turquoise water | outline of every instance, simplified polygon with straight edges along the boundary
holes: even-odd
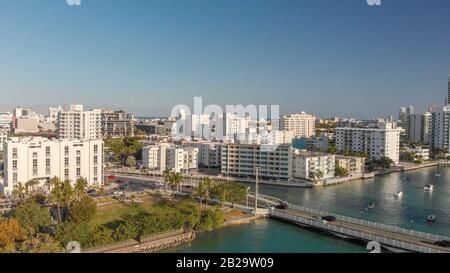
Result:
[[[320,187],[311,189],[289,188],[263,185],[259,188],[262,193],[278,197],[288,201],[292,203],[363,219],[432,233],[450,236],[450,168],[440,168],[441,177],[435,177],[438,168],[431,168],[409,172],[404,174],[396,173],[363,181],[356,181],[324,188]],[[292,252],[299,253],[366,252],[364,247],[300,228],[296,226],[273,220],[263,220],[252,224],[238,226],[221,229],[210,233],[200,234],[196,240],[190,244],[167,250],[169,252],[230,252],[234,253],[251,252]],[[436,215],[436,223],[427,225],[427,217],[430,213]],[[425,184],[434,184],[433,192],[425,192],[423,188]],[[375,209],[368,211],[363,209],[371,202],[375,202]],[[397,199],[392,196],[398,191],[403,191],[403,197]]]

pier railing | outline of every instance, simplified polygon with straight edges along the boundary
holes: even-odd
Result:
[[[270,215],[276,217],[293,222],[299,223],[318,228],[330,231],[344,235],[369,241],[375,241],[381,244],[398,248],[403,249],[408,251],[426,253],[443,253],[442,251],[435,249],[405,242],[381,236],[376,236],[368,233],[360,232],[350,229],[329,224],[327,224],[317,221],[303,218],[303,217],[293,215],[275,210],[276,211],[269,211]]]
[[[450,240],[449,237],[433,234],[417,231],[389,225],[373,222],[361,219],[354,218],[346,216],[338,215],[337,214],[319,210],[302,207],[297,205],[289,204],[289,208],[300,211],[317,215],[322,216],[331,215],[336,217],[336,219],[352,223],[376,228],[395,233],[404,234],[414,236],[419,238],[431,240],[431,241]]]

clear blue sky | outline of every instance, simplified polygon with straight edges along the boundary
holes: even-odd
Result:
[[[40,107],[59,104],[82,103],[89,106],[121,108],[139,115],[167,115],[174,104],[191,104],[194,96],[204,96],[206,103],[227,104],[279,104],[282,112],[307,111],[323,116],[355,116],[363,118],[396,114],[400,105],[412,105],[423,111],[429,103],[441,103],[447,92],[447,77],[450,72],[450,0],[383,0],[380,7],[369,7],[364,0],[155,0],[82,0],[81,7],[69,7],[64,0],[0,0],[0,110],[6,110],[15,105]]]

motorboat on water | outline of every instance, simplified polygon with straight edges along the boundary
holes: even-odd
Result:
[[[372,202],[364,209],[368,210],[373,209],[375,208],[375,204],[376,203]]]
[[[429,215],[427,218],[428,223],[432,223],[435,222],[436,218],[436,216],[434,215]]]
[[[430,191],[434,189],[432,188],[435,187],[431,184],[428,184],[424,186],[424,190],[426,191]]]
[[[438,173],[435,173],[435,177],[441,177],[441,173],[440,172],[436,172]]]
[[[404,194],[403,193],[402,191],[400,191],[396,192],[393,196],[396,198],[399,198],[400,197]]]

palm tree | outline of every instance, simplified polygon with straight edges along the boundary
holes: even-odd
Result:
[[[207,188],[208,186],[206,181],[201,181],[203,182],[200,182],[198,187],[194,190],[194,196],[198,197],[200,201],[200,205],[202,208],[203,200],[209,198],[208,188]]]
[[[76,199],[79,200],[82,198],[85,193],[85,191],[88,185],[87,180],[83,178],[78,178],[74,187],[73,192],[75,196]]]
[[[165,183],[165,190],[167,193],[167,187],[170,180],[171,174],[172,176],[172,171],[170,169],[166,169],[163,171],[163,175],[162,175],[164,179]]]
[[[55,203],[57,204],[58,215],[58,219],[61,224],[61,211],[60,209],[62,201],[63,201],[62,184],[61,180],[57,177],[53,177],[55,178],[50,179],[50,184],[52,185],[52,189],[50,195],[50,200]]]
[[[32,179],[34,180],[31,180],[25,183],[25,185],[26,187],[29,192],[34,193],[35,191],[35,186],[39,184],[39,181]]]
[[[62,197],[63,203],[66,207],[70,205],[70,204],[73,200],[74,195],[74,191],[71,184],[70,180],[65,180],[62,184],[62,193],[63,199]]]
[[[182,182],[183,178],[180,173],[174,172],[173,171],[170,177],[169,184],[174,185],[177,187],[177,193],[179,190],[179,186]]]
[[[17,199],[21,200],[25,198],[28,194],[27,186],[26,188],[23,184],[24,183],[19,182],[18,184],[14,185],[13,191],[12,192],[12,196]]]

